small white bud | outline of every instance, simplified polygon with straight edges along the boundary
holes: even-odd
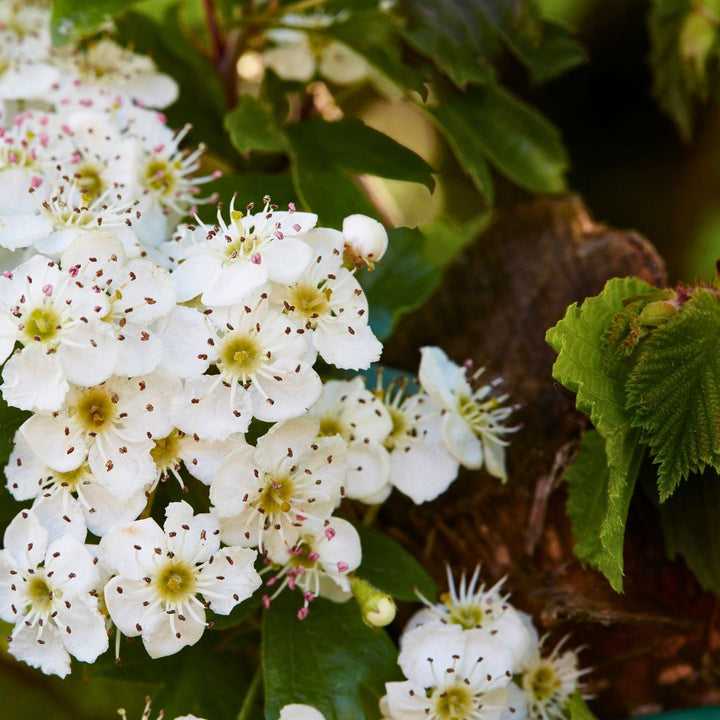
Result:
[[[386,251],[388,243],[388,235],[383,225],[372,218],[361,214],[355,214],[344,218],[342,232],[345,243],[345,260],[358,267],[366,264],[372,270],[374,263],[382,258]]]

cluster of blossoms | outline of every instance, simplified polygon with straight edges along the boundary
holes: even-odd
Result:
[[[319,594],[339,602],[350,598],[362,554],[357,530],[334,513],[345,496],[371,505],[384,501],[395,486],[418,504],[435,498],[451,484],[461,464],[505,479],[505,422],[512,410],[489,384],[480,386],[437,348],[424,348],[416,391],[405,381],[369,389],[361,377],[323,382],[315,367],[317,358],[342,370],[364,370],[379,359],[382,347],[368,324],[368,301],[355,275],[380,261],[388,243],[384,227],[366,216],[348,216],[341,230],[316,227],[317,215],[271,205],[219,208],[214,225],[179,223],[197,201],[199,151],[186,153],[178,147],[185,131],[173,133],[154,109],[173,100],[176,86],[149,62],[103,39],[80,49],[57,50],[49,48],[46,10],[0,1],[0,185],[0,244],[7,252],[0,281],[0,354],[3,401],[29,414],[18,430],[6,473],[8,489],[17,500],[29,503],[7,527],[0,556],[0,619],[14,624],[9,646],[14,656],[48,673],[67,675],[71,657],[90,663],[108,649],[110,636],[140,637],[150,656],[162,658],[198,641],[209,623],[208,613],[228,614],[266,582],[265,606],[285,588],[302,592],[301,619]],[[209,488],[209,512],[198,513],[184,500],[153,506],[158,483],[172,476],[183,490],[190,477]],[[369,608],[382,620],[390,621],[385,608]]]
[[[437,604],[423,598],[425,606],[410,619],[400,639],[399,664],[407,680],[386,683],[386,695],[379,701],[383,720],[566,720],[568,700],[575,692],[583,692],[579,680],[588,670],[579,670],[577,651],[563,650],[564,639],[549,654],[543,653],[543,639],[539,639],[530,617],[514,608],[503,591],[503,580],[488,589],[478,583],[479,571],[478,567],[469,581],[463,575],[457,588],[448,569],[449,590]],[[285,706],[280,720],[325,720],[316,708],[298,704]]]

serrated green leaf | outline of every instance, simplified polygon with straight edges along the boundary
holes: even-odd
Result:
[[[107,27],[108,23],[113,17],[125,11],[139,0],[94,0],[90,3],[85,0],[54,0],[52,5],[51,34],[53,44],[59,46],[76,42],[84,37],[95,33]]]
[[[456,153],[458,160],[472,176],[479,190],[491,198],[491,182],[483,162],[485,157],[501,172],[522,187],[537,193],[559,192],[565,188],[564,174],[568,166],[568,159],[558,130],[536,110],[508,92],[494,85],[452,95],[447,102],[431,111]]]
[[[633,426],[642,429],[642,442],[649,446],[654,461],[658,466],[658,485],[661,501],[665,500],[691,472],[701,473],[709,465],[720,470],[720,353],[717,346],[720,333],[720,300],[711,290],[700,289],[695,291],[676,316],[654,330],[639,349],[638,356],[627,382],[628,408],[633,411]]]
[[[566,707],[570,715],[570,720],[597,720],[596,716],[592,713],[578,690],[576,690],[568,699]]]
[[[600,295],[585,300],[580,307],[576,303],[569,307],[564,318],[546,334],[546,341],[559,353],[553,368],[553,377],[576,394],[576,406],[588,415],[604,440],[607,466],[607,510],[600,525],[599,550],[597,544],[586,547],[591,557],[597,557],[597,566],[618,592],[622,589],[623,561],[622,557],[624,530],[630,501],[643,455],[639,431],[632,428],[632,417],[625,407],[625,385],[631,366],[628,359],[620,359],[605,347],[604,339],[615,318],[623,309],[623,299],[653,292],[653,287],[636,278],[615,279],[608,282]]]
[[[237,106],[224,117],[224,125],[235,148],[243,154],[252,151],[271,152],[284,152],[288,146],[287,137],[281,128],[277,125],[271,112],[250,95],[243,95],[239,100]]]
[[[386,534],[361,525],[355,525],[361,539],[362,551],[362,563],[356,572],[360,577],[395,598],[406,601],[417,602],[419,598],[415,592],[415,588],[426,598],[432,601],[437,597],[438,589],[434,581],[416,559],[406,550]]]
[[[720,477],[714,469],[708,469],[700,476],[693,476],[689,482],[685,483],[659,508],[661,524],[664,532],[667,554],[671,559],[681,554],[704,588],[720,595],[720,535],[717,531],[717,519],[720,515]]]
[[[376,265],[374,271],[361,273],[358,278],[366,293],[370,307],[369,323],[380,341],[388,337],[401,317],[422,305],[432,294],[438,286],[442,278],[442,268],[428,259],[423,259],[424,238],[420,230],[400,227],[390,230],[388,248],[382,262]],[[398,278],[402,278],[402,282],[398,282]]]
[[[382,133],[367,126],[359,120],[348,118],[333,122],[311,120],[291,125],[286,128],[290,143],[290,151],[293,163],[292,173],[297,192],[306,207],[319,213],[322,223],[329,226],[339,226],[347,215],[357,213],[378,216],[373,206],[355,182],[353,176],[366,174],[423,184],[431,190],[434,186],[431,167],[415,153]]]
[[[636,433],[613,435],[607,444],[599,432],[592,430],[584,434],[576,462],[567,469],[564,478],[568,484],[567,512],[572,522],[573,534],[577,541],[572,551],[581,561],[601,570],[616,591],[622,591],[623,559],[623,543],[629,505],[643,454]],[[612,459],[614,469],[611,473],[608,463]],[[618,446],[624,440],[629,447]]]
[[[365,708],[377,710],[377,702],[384,693],[384,682],[400,679],[396,649],[384,631],[371,629],[362,622],[358,606],[353,600],[340,605],[321,598],[313,602],[308,617],[302,621],[297,620],[298,599],[294,593],[284,592],[264,615],[262,645],[266,720],[277,720],[281,707],[290,703],[303,703],[315,707],[329,720],[366,720]]]

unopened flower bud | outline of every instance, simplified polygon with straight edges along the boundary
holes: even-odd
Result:
[[[383,627],[389,624],[394,619],[396,612],[396,606],[392,597],[376,588],[369,583],[355,576],[350,583],[353,595],[360,606],[364,623],[372,627]]]
[[[642,325],[651,326],[655,326],[659,325],[675,316],[678,310],[676,305],[671,301],[657,301],[647,304],[640,313],[639,320]]]
[[[383,225],[377,221],[367,216],[359,214],[355,214],[344,218],[342,232],[345,243],[344,257],[346,266],[353,267],[367,266],[370,270],[374,269],[374,263],[380,260],[386,252],[388,241],[388,235]]]

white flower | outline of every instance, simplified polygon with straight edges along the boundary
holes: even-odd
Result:
[[[565,707],[568,699],[579,687],[578,680],[590,670],[579,670],[577,652],[570,650],[561,651],[567,637],[558,643],[549,656],[541,656],[542,641],[538,643],[523,661],[518,669],[521,676],[518,682],[524,694],[529,720],[562,720],[566,719]]]
[[[384,256],[388,243],[388,237],[387,232],[382,224],[370,217],[358,213],[345,218],[343,222],[342,233],[345,244],[345,254],[356,267],[365,265],[372,269],[376,263]]]
[[[511,658],[504,645],[482,630],[463,631],[459,626],[440,626],[428,631],[418,630],[408,635],[403,645],[398,661],[408,681],[386,683],[387,703],[391,716],[397,720],[498,720],[508,705],[508,685],[511,679]]]
[[[314,261],[310,263],[302,274],[293,281],[275,285],[270,299],[283,306],[285,313],[301,325],[324,360],[338,367],[348,369],[366,369],[381,356],[382,346],[368,325],[368,305],[366,296],[352,273],[342,266],[342,243],[337,243],[338,231],[322,229],[310,231],[306,238],[314,249]]]
[[[302,619],[308,614],[308,603],[320,595],[336,602],[344,602],[352,596],[348,574],[357,569],[362,559],[360,538],[355,528],[348,521],[330,516],[319,533],[302,533],[294,546],[268,547],[268,559],[275,566],[264,570],[261,574],[271,571],[275,573],[266,583],[269,587],[281,582],[270,598],[265,598],[266,605],[287,587],[291,590],[300,589],[304,596],[304,603],[297,616]]]
[[[448,586],[449,591],[441,597],[441,603],[432,603],[423,598],[426,607],[415,613],[408,623],[402,643],[405,637],[421,628],[431,628],[437,625],[455,625],[467,630],[481,628],[504,644],[511,656],[513,671],[533,646],[533,636],[521,614],[508,601],[508,596],[502,592],[503,579],[487,590],[484,584],[478,585],[480,569],[477,565],[469,583],[464,572],[456,589],[450,568],[447,568]]]
[[[15,624],[10,640],[9,649],[14,656],[47,673],[65,677],[70,671],[70,654],[83,662],[92,662],[109,647],[103,619],[98,610],[97,598],[90,595],[99,578],[92,556],[81,542],[66,534],[48,546],[48,533],[39,523],[31,511],[21,511],[5,530],[4,548],[0,553],[0,619]]]
[[[502,439],[504,435],[516,431],[518,427],[508,428],[503,425],[515,408],[501,406],[508,396],[495,397],[491,394],[497,382],[474,389],[466,379],[465,369],[452,362],[439,347],[423,347],[419,372],[421,386],[445,411],[442,428],[444,440],[450,453],[463,465],[470,469],[478,469],[484,465],[490,474],[506,482],[505,448],[509,443]],[[484,369],[474,372],[473,379],[477,379]]]
[[[312,250],[302,238],[316,223],[317,215],[297,212],[292,209],[288,212],[278,212],[271,207],[267,197],[264,209],[259,213],[246,215],[234,209],[234,196],[230,206],[230,223],[227,224],[218,209],[217,225],[211,228],[201,225],[207,239],[186,250],[184,260],[173,273],[180,301],[187,301],[199,295],[206,306],[219,306],[242,302],[249,293],[263,285],[269,280],[283,284],[295,283],[311,260]]]
[[[122,501],[115,497],[92,472],[86,462],[78,468],[67,472],[58,472],[47,466],[31,448],[19,431],[15,437],[13,451],[5,470],[8,488],[17,501],[34,499],[32,508],[41,524],[48,530],[50,543],[67,532],[83,542],[88,529],[98,536],[104,535],[116,524],[126,523],[136,519],[147,503],[146,491],[141,487],[126,500]]]
[[[285,705],[281,710],[278,720],[325,720],[324,715],[314,707],[303,704],[294,704]]]
[[[80,467],[86,459],[94,475],[113,496],[122,502],[128,502],[133,495],[155,481],[158,474],[150,453],[154,447],[153,438],[164,438],[174,429],[169,417],[170,399],[176,391],[176,384],[155,375],[126,379],[112,377],[104,383],[89,388],[71,387],[61,411],[35,414],[21,426],[20,431],[37,455],[50,467],[59,472],[68,472]]]
[[[210,499],[219,518],[223,542],[245,546],[272,547],[275,557],[284,547],[293,547],[304,532],[318,533],[340,500],[346,471],[344,442],[338,438],[317,438],[318,424],[309,418],[303,417],[278,424],[257,441],[257,447],[248,446],[231,454],[218,470],[210,490]]]
[[[107,379],[115,366],[118,350],[109,326],[101,321],[108,312],[108,299],[77,281],[69,273],[61,271],[53,261],[38,255],[18,267],[13,273],[7,272],[0,278],[0,356],[5,358],[17,341],[24,347],[14,353],[3,369],[3,395],[8,403],[24,409],[55,410],[61,406],[70,382],[81,385],[93,385]]]
[[[293,321],[269,305],[266,294],[247,299],[249,304],[215,308],[208,317],[215,330],[214,346],[207,349],[219,372],[218,378],[228,385],[232,402],[236,394],[248,393],[252,406],[252,414],[258,419],[270,422],[285,420],[302,414],[315,403],[321,393],[321,380],[312,367],[316,355]]]
[[[114,623],[123,634],[130,637],[141,635],[146,650],[154,658],[170,655],[199,640],[206,626],[205,608],[226,615],[239,603],[248,598],[262,583],[253,566],[256,553],[250,549],[235,547],[220,549],[219,530],[215,518],[210,514],[193,515],[193,509],[184,501],[167,505],[164,531],[150,518],[116,527],[100,541],[100,557],[102,562],[118,574],[107,583],[104,592],[105,602]]]
[[[361,376],[348,381],[331,380],[324,383],[321,398],[310,408],[309,415],[318,421],[320,437],[339,435],[346,442],[348,450],[346,489],[348,497],[367,503],[382,502],[392,489],[389,483],[389,454],[382,444],[392,429],[392,421],[385,407],[372,392],[368,391]]]
[[[391,382],[385,390],[380,389],[382,382],[380,377],[376,393],[381,397],[392,421],[392,429],[383,442],[389,453],[389,483],[418,504],[432,500],[442,494],[457,477],[459,464],[448,451],[442,437],[442,410],[430,396],[423,392],[406,395],[408,382],[404,379]]]

